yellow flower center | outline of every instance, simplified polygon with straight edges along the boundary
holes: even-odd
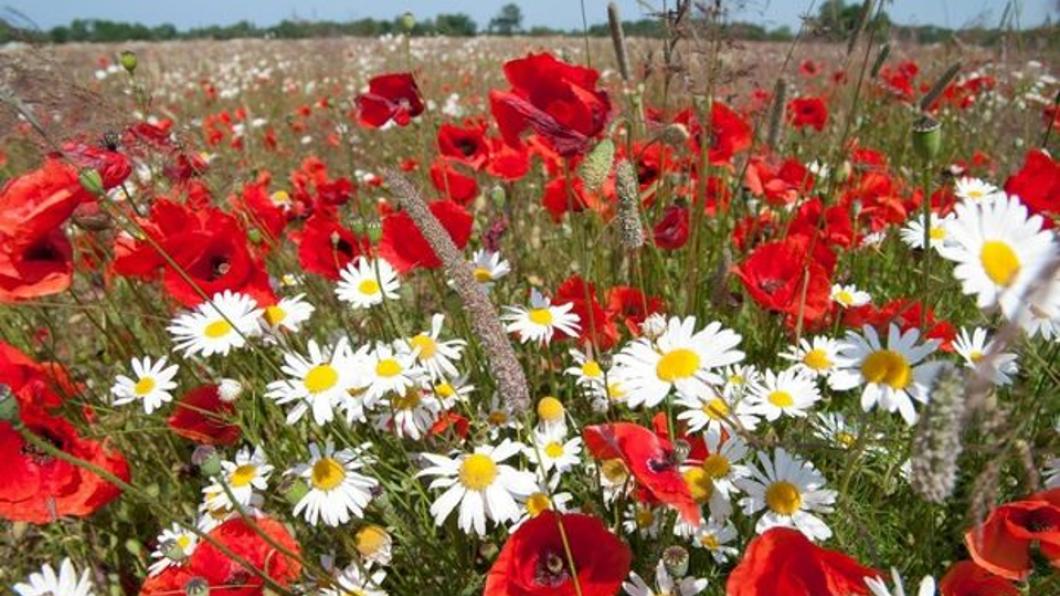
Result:
[[[885,384],[894,389],[905,389],[912,381],[912,369],[903,355],[896,351],[884,349],[871,353],[864,361],[861,366],[861,372],[867,382]]]
[[[849,432],[843,431],[839,431],[836,435],[835,439],[841,446],[848,449],[854,445],[856,441],[856,436]]]
[[[402,367],[398,361],[392,358],[386,358],[380,360],[375,367],[375,371],[378,376],[388,378],[393,377],[401,373]]]
[[[720,453],[709,455],[702,463],[702,467],[709,477],[713,479],[717,479],[722,478],[728,475],[731,469],[731,464],[728,458]]]
[[[816,371],[828,370],[832,364],[825,350],[818,348],[814,348],[806,353],[802,360],[804,365]]]
[[[489,456],[476,453],[466,457],[462,463],[459,470],[459,478],[464,487],[470,490],[483,491],[491,485],[498,474],[498,470],[496,465]]]
[[[624,482],[628,476],[628,471],[622,459],[614,458],[602,462],[600,468],[603,475],[611,484],[620,484]]]
[[[561,402],[556,397],[548,396],[539,400],[537,407],[537,414],[543,420],[550,422],[561,420],[564,414],[564,408]]]
[[[703,547],[713,551],[720,547],[720,543],[716,536],[712,534],[702,534],[699,538],[699,542]]]
[[[785,481],[776,481],[767,488],[765,495],[766,502],[770,509],[776,513],[783,515],[791,515],[800,509],[802,501],[801,495],[797,487],[792,483]]]
[[[650,509],[644,508],[638,508],[634,516],[635,522],[639,528],[647,528],[651,526],[655,519],[655,515]]]
[[[271,198],[274,204],[279,205],[284,205],[290,202],[290,197],[289,193],[283,190],[279,190],[272,193]]]
[[[556,441],[552,441],[545,446],[544,450],[547,456],[552,459],[555,459],[560,457],[564,454],[564,450],[562,445]]]
[[[626,397],[626,393],[619,382],[612,382],[608,384],[607,390],[609,399],[613,401],[618,401],[623,399]]]
[[[836,293],[835,300],[846,306],[852,305],[855,299],[852,293],[846,290],[842,290]]]
[[[493,280],[490,270],[484,267],[476,267],[473,273],[474,277],[479,283],[483,283],[491,281]]]
[[[591,378],[600,377],[603,372],[599,364],[593,360],[588,360],[582,365],[581,369],[584,376]]]
[[[496,426],[505,425],[508,421],[508,417],[507,413],[501,410],[495,410],[490,412],[487,418],[491,425]]]
[[[442,382],[434,386],[434,391],[439,397],[444,398],[448,398],[454,396],[456,393],[456,391],[450,383],[446,382]]]
[[[548,308],[537,308],[528,310],[528,317],[530,321],[538,325],[547,326],[551,324],[553,320],[553,316],[551,312]]]
[[[794,401],[793,397],[789,392],[781,390],[776,390],[768,394],[767,399],[769,403],[779,408],[787,408],[794,405]]]
[[[143,396],[151,392],[155,388],[156,384],[155,380],[150,377],[144,377],[137,382],[134,387],[134,391],[137,396]]]
[[[708,501],[713,494],[714,488],[712,479],[708,473],[701,467],[687,469],[683,474],[685,480],[692,498],[698,503],[704,503]]]
[[[391,401],[392,407],[396,410],[411,410],[418,406],[421,402],[421,394],[419,389],[413,388],[401,396],[393,396]]]
[[[253,481],[257,474],[257,467],[253,464],[244,464],[237,467],[231,474],[229,478],[229,484],[235,488],[239,488],[247,486]]]
[[[307,372],[303,381],[304,387],[312,394],[316,394],[328,390],[335,386],[338,381],[338,374],[335,368],[329,364],[321,364],[314,367]]]
[[[409,342],[413,348],[419,348],[419,354],[418,358],[421,360],[428,360],[434,357],[437,351],[437,344],[429,335],[422,333],[414,337],[410,338]]]
[[[700,367],[700,358],[694,351],[684,348],[679,348],[670,351],[663,355],[656,365],[656,373],[659,379],[670,382],[691,377]]]
[[[729,415],[731,410],[727,403],[721,397],[714,397],[714,398],[702,406],[701,409],[707,416],[714,420],[721,420],[725,418]]]
[[[743,385],[746,381],[743,375],[737,374],[729,375],[728,382],[733,385]]]
[[[358,286],[358,291],[364,295],[371,296],[379,293],[380,289],[379,283],[374,279],[365,279],[360,282]]]
[[[528,513],[531,518],[537,517],[543,511],[551,509],[551,503],[549,498],[545,493],[538,492],[529,496],[525,504]]]
[[[267,306],[263,315],[268,324],[274,327],[281,323],[285,319],[287,315],[286,311],[277,305]]]
[[[929,230],[929,238],[932,240],[942,240],[946,237],[946,233],[944,228],[940,226],[932,226]]]
[[[972,189],[966,191],[967,198],[975,200],[979,200],[985,196],[985,192],[981,189],[976,188]]]
[[[346,472],[343,466],[333,458],[325,457],[317,461],[312,467],[310,480],[313,487],[319,490],[330,491],[341,485],[346,476]]]
[[[360,554],[364,556],[370,556],[376,553],[390,541],[389,535],[384,528],[374,524],[370,524],[360,529],[355,536],[355,547]]]
[[[232,326],[227,320],[222,319],[220,320],[216,320],[208,324],[204,329],[204,333],[207,338],[216,339],[223,337],[232,331]]]
[[[1013,282],[1021,267],[1019,258],[1011,247],[1003,241],[985,241],[980,252],[980,261],[989,279],[999,286],[1007,287]]]
[[[983,351],[975,350],[969,353],[969,358],[973,363],[977,363],[981,361],[984,357]]]

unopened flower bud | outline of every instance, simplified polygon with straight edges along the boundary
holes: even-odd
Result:
[[[129,50],[123,50],[118,57],[121,65],[129,74],[133,74],[138,65],[138,59],[136,54]]]
[[[414,16],[410,11],[407,11],[401,15],[400,20],[400,24],[403,29],[407,31],[412,31],[416,24],[416,20]]]
[[[374,244],[380,241],[382,233],[381,226],[377,223],[373,222],[368,225],[366,229],[366,233],[368,237],[370,242]]]
[[[191,458],[192,463],[198,467],[204,476],[209,477],[218,476],[221,472],[220,458],[215,448],[208,445],[199,445],[193,452]]]
[[[232,403],[240,396],[243,390],[243,386],[238,380],[226,378],[221,380],[218,386],[218,396],[220,400],[226,403]]]
[[[641,325],[641,331],[642,335],[650,340],[654,340],[661,336],[666,331],[667,325],[665,317],[658,313],[651,313]]]
[[[683,146],[686,141],[690,138],[690,134],[688,128],[684,125],[680,123],[673,123],[666,126],[659,134],[659,139],[664,143],[673,147],[678,147]]]
[[[14,422],[19,419],[19,409],[17,401],[8,385],[0,383],[0,421]]]
[[[263,237],[259,229],[255,228],[252,228],[247,231],[247,238],[252,244],[259,245],[263,242]]]
[[[501,185],[495,185],[490,192],[490,198],[491,200],[497,208],[502,208],[505,206],[507,199],[506,191]]]
[[[93,168],[84,168],[79,172],[78,179],[81,187],[93,195],[99,197],[105,194],[105,190],[101,174]]]

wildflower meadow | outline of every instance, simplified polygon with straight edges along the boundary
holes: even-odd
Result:
[[[396,31],[373,37],[210,40],[10,46],[0,52],[0,584],[22,596],[319,594],[348,595],[975,595],[1060,595],[1060,119],[1057,50],[1004,29],[990,44],[896,40],[873,21],[890,3],[865,0],[854,26],[837,39],[816,40],[809,24],[784,43],[734,40],[723,2],[676,2],[652,15],[663,34],[646,38],[626,33],[616,6],[588,17],[610,25],[600,37],[418,36],[414,15],[399,17]]]

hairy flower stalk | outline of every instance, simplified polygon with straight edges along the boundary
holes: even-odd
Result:
[[[610,173],[614,159],[615,149],[615,143],[609,138],[603,138],[586,156],[579,168],[579,174],[587,189],[594,191],[599,191]]]
[[[938,373],[931,395],[913,439],[911,466],[911,484],[914,490],[929,502],[942,503],[953,493],[957,475],[957,460],[962,450],[961,436],[965,417],[965,386],[963,377],[955,367],[947,366]]]
[[[634,251],[643,246],[645,239],[639,213],[639,205],[640,201],[638,180],[632,164],[627,159],[621,159],[616,166],[616,189],[619,200],[618,216],[621,244],[627,251]]]
[[[475,281],[473,272],[439,222],[430,212],[420,194],[405,177],[395,170],[386,170],[386,177],[400,205],[409,215],[415,225],[442,262],[447,274],[454,282],[454,287],[471,319],[471,325],[491,364],[491,368],[501,394],[515,413],[522,413],[529,407],[530,401],[528,384],[523,370],[519,363],[494,307],[480,284]]]
[[[775,151],[780,138],[783,126],[783,115],[786,102],[786,83],[783,77],[779,77],[776,82],[774,88],[774,101],[770,112],[767,145]]]
[[[608,16],[609,26],[619,72],[624,81],[628,82],[630,78],[627,53],[625,39],[620,16],[619,8],[615,2],[608,3]]]

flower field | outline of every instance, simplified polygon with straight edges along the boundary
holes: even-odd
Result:
[[[865,30],[846,42],[738,43],[709,19],[673,25],[666,39],[484,37],[202,41],[0,49],[0,512],[0,584],[20,594],[631,595],[1060,594],[1060,266],[1060,89],[1054,55],[1016,44],[989,48],[884,43]]]

